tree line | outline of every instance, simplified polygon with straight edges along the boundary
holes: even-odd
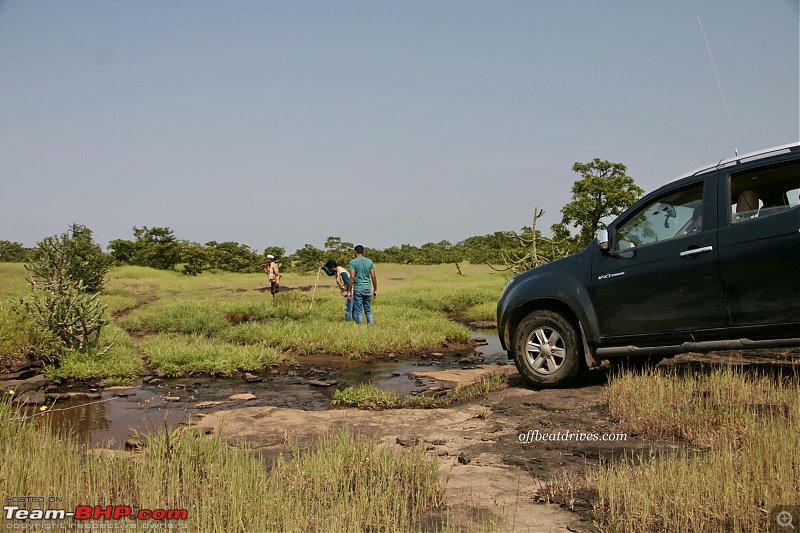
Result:
[[[484,235],[470,237],[454,244],[448,241],[431,242],[418,246],[407,244],[380,249],[369,249],[369,256],[374,262],[409,264],[434,264],[467,262],[493,265],[499,269],[517,273],[577,252],[588,244],[603,225],[603,220],[620,213],[635,202],[643,192],[627,174],[626,165],[595,159],[588,163],[575,163],[571,169],[581,177],[572,185],[572,200],[561,209],[562,220],[551,226],[551,236],[545,237],[535,225],[545,211],[533,206],[532,224],[517,231],[498,231]],[[181,264],[184,274],[191,275],[214,269],[236,272],[258,272],[268,253],[281,263],[284,271],[307,272],[315,271],[320,260],[334,259],[340,264],[346,264],[352,256],[353,244],[335,236],[328,236],[322,250],[308,243],[288,256],[283,247],[268,247],[261,252],[246,245],[231,241],[199,243],[178,239],[170,227],[133,227],[133,239],[116,239],[110,242],[106,254],[92,239],[92,231],[75,223],[61,239],[67,247],[79,249],[105,268],[115,264],[128,264],[163,269],[175,269]],[[33,248],[26,248],[18,242],[0,241],[0,262],[30,262],[40,258],[46,239]]]

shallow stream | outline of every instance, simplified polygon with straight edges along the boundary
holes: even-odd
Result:
[[[485,344],[456,353],[428,353],[410,356],[387,356],[370,360],[348,360],[330,357],[302,357],[301,366],[294,369],[265,371],[255,376],[262,381],[248,382],[241,377],[222,378],[202,377],[151,380],[146,378],[126,387],[111,387],[99,390],[100,398],[93,400],[69,400],[57,402],[47,414],[57,429],[74,432],[82,443],[90,447],[121,448],[132,438],[166,426],[171,427],[190,420],[192,414],[208,409],[232,409],[257,406],[271,406],[312,410],[331,409],[330,400],[335,390],[370,382],[384,390],[411,396],[443,385],[435,380],[413,376],[412,372],[465,368],[481,365],[505,365],[510,363],[501,347],[495,330],[474,330],[472,339],[485,339]],[[78,383],[71,385],[58,392],[86,392],[90,386]],[[253,399],[230,400],[232,395],[251,394]]]

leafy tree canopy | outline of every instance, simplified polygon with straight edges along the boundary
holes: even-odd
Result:
[[[0,240],[0,262],[24,262],[29,260],[33,250],[24,247],[21,243],[4,240]]]
[[[582,177],[572,185],[572,201],[561,209],[562,219],[560,223],[552,226],[554,238],[564,240],[571,239],[573,244],[572,253],[588,245],[601,227],[603,219],[620,214],[637,200],[644,191],[634,183],[634,179],[626,174],[627,169],[625,165],[595,158],[589,163],[575,163],[571,169]],[[578,228],[578,235],[572,238],[570,227]]]

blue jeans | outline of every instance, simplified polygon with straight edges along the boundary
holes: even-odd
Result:
[[[344,307],[345,321],[349,321],[353,319],[353,315],[352,311],[353,307],[353,300],[348,299],[345,295],[344,300]]]
[[[353,317],[357,325],[362,325],[362,306],[365,314],[367,324],[374,327],[374,323],[371,311],[371,291],[367,290],[368,291],[353,291],[352,304]]]

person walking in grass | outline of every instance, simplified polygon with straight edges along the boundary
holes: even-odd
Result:
[[[268,279],[270,283],[270,291],[273,297],[279,292],[280,282],[280,276],[278,264],[274,259],[275,259],[273,255],[266,255],[266,263],[262,264],[264,273],[268,275]]]
[[[368,325],[374,326],[374,323],[371,310],[371,299],[377,297],[377,281],[373,262],[364,256],[364,248],[361,244],[354,247],[354,253],[355,257],[348,264],[349,278],[347,297],[352,303],[353,318],[359,326],[362,322],[362,308]]]
[[[337,265],[336,261],[330,259],[324,264],[320,261],[320,268],[329,276],[334,276],[335,278],[336,284],[344,298],[344,311],[345,321],[349,321],[352,320],[352,308],[353,300],[348,297],[348,289],[350,277],[346,269]]]

